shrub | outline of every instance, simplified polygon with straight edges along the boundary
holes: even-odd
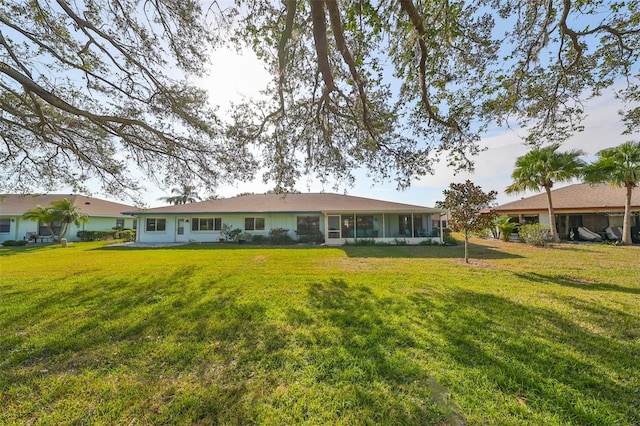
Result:
[[[220,233],[225,236],[226,241],[232,242],[236,241],[238,236],[243,232],[241,229],[237,228],[233,229],[231,225],[224,223],[226,224],[222,224],[221,230]]]
[[[240,232],[242,233],[238,234],[236,238],[238,242],[252,242],[253,235],[249,233],[245,232]]]
[[[447,245],[457,245],[457,240],[451,235],[451,231],[449,229],[445,229],[443,233],[442,242]]]
[[[321,232],[306,231],[308,232],[300,232],[296,231],[298,240],[298,242],[308,244],[321,244],[325,243],[324,236]]]
[[[500,239],[503,241],[508,242],[513,231],[517,228],[518,224],[510,222],[510,216],[504,215],[498,219],[497,224],[498,229],[500,234]]]
[[[107,230],[105,231],[78,231],[77,236],[81,241],[94,241],[111,240],[117,238],[118,230]]]
[[[269,237],[272,244],[277,245],[281,245],[292,244],[293,240],[288,233],[289,231],[283,228],[272,228],[269,232]]]
[[[261,245],[269,245],[270,243],[270,238],[266,236],[262,235],[253,235],[251,238],[251,242],[252,244]]]
[[[136,231],[131,229],[125,229],[117,231],[116,238],[124,240],[125,242],[129,242],[137,240],[136,239]]]
[[[547,225],[537,224],[526,224],[520,226],[519,231],[519,236],[521,241],[528,244],[536,246],[545,246],[550,236],[550,230]]]
[[[419,243],[419,245],[425,246],[429,246],[437,244],[433,240],[429,238],[429,239],[424,240]]]
[[[2,246],[6,247],[13,246],[23,246],[27,244],[27,241],[25,240],[7,240],[3,242],[2,241]]]
[[[403,246],[408,244],[406,239],[402,239],[396,238],[394,240],[394,244],[399,246]]]
[[[376,240],[374,239],[360,238],[362,239],[356,239],[354,245],[359,246],[375,246],[376,244]]]

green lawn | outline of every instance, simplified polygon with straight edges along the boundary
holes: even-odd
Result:
[[[100,243],[76,243],[65,249],[57,246],[0,248],[0,424],[390,424],[466,425],[553,424],[640,425],[640,247],[564,244],[547,248],[472,239],[470,266],[461,261],[463,247],[425,247],[263,248],[207,245],[154,249],[109,248]]]

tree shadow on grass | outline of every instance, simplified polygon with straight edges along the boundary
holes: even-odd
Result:
[[[429,246],[416,245],[398,246],[393,245],[389,246],[344,246],[340,247],[348,257],[363,258],[464,258],[464,244],[458,244],[454,246],[441,246],[437,245]],[[522,258],[522,256],[501,250],[497,247],[488,245],[469,243],[468,247],[469,251],[469,257],[473,259],[509,259]]]
[[[30,244],[23,246],[4,247],[0,246],[0,257],[6,257],[20,254],[40,251],[45,249],[49,249],[53,246],[59,246],[59,243],[38,243],[34,244]]]
[[[290,323],[299,324],[302,344],[305,356],[300,365],[311,374],[311,378],[327,395],[322,404],[331,404],[331,400],[340,400],[351,409],[338,412],[336,419],[326,419],[340,422],[347,421],[378,424],[428,424],[455,425],[462,424],[462,418],[455,404],[450,401],[448,392],[424,366],[413,359],[413,354],[423,346],[390,312],[396,309],[401,316],[402,310],[395,301],[377,297],[367,286],[350,286],[343,280],[333,279],[329,282],[310,285],[308,293],[309,311],[290,308],[288,314]]]
[[[45,421],[51,414],[56,421],[70,422],[127,423],[126,419],[136,418],[144,423],[221,423],[246,424],[256,421],[253,406],[261,392],[266,392],[272,384],[264,377],[253,377],[263,359],[271,359],[274,351],[286,345],[286,333],[267,319],[265,306],[261,302],[243,300],[238,289],[224,286],[224,278],[189,284],[189,279],[195,271],[185,268],[163,277],[133,277],[129,280],[103,280],[56,294],[47,299],[40,299],[15,316],[6,316],[0,321],[6,334],[0,337],[0,358],[2,362],[0,388],[8,419],[19,420],[25,397],[30,401],[30,415]],[[103,395],[105,400],[98,417],[91,418],[91,406],[96,395]],[[45,397],[41,392],[51,393],[50,387],[53,382],[57,388],[54,397]],[[70,405],[84,407],[75,412],[66,411]],[[110,403],[118,408],[109,411]]]
[[[640,351],[637,343],[614,332],[612,337],[605,337],[580,324],[569,314],[562,314],[550,309],[526,306],[503,297],[469,291],[457,291],[435,299],[427,294],[418,293],[410,297],[420,313],[414,321],[422,327],[428,327],[445,342],[441,349],[449,359],[450,370],[464,373],[451,373],[444,383],[452,389],[464,394],[470,381],[479,390],[475,397],[491,404],[506,404],[513,415],[512,419],[502,419],[505,423],[554,422],[577,424],[638,424],[640,420],[638,401],[637,375],[640,371],[637,362]],[[638,318],[602,306],[597,315],[631,324],[638,330]],[[461,404],[474,405],[477,401],[469,401],[469,394]],[[482,419],[483,413],[475,413],[475,421]]]
[[[579,278],[572,277],[565,275],[547,275],[531,272],[526,273],[514,273],[514,275],[521,279],[541,284],[557,285],[587,291],[597,291],[618,292],[632,294],[640,294],[640,288],[626,287],[614,284],[601,283],[583,280]]]

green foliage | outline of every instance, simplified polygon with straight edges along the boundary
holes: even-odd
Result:
[[[545,147],[537,146],[526,154],[517,158],[512,176],[513,182],[505,190],[506,194],[519,193],[528,190],[538,191],[544,189],[547,195],[551,234],[554,242],[560,241],[556,228],[555,219],[551,197],[551,187],[556,183],[569,181],[582,175],[586,164],[580,157],[584,152],[577,150],[557,152],[561,145],[557,142]]]
[[[226,173],[218,158],[233,155],[215,142],[220,126],[204,91],[191,83],[204,72],[218,28],[211,28],[202,6],[196,2],[184,2],[177,11],[172,4],[161,2],[146,5],[143,11],[136,2],[126,0],[113,7],[107,2],[99,0],[59,3],[0,3],[3,45],[0,54],[0,82],[3,90],[0,96],[0,107],[7,123],[13,123],[10,132],[4,123],[1,131],[8,151],[14,154],[1,164],[3,179],[0,186],[38,186],[45,182],[51,189],[65,186],[82,187],[93,177],[101,180],[105,191],[115,194],[137,188],[137,177],[128,161],[133,161],[149,174],[170,185],[198,178],[210,185]],[[38,72],[47,63],[48,76]],[[181,126],[166,126],[171,122],[180,122]],[[214,20],[227,18],[218,15]]]
[[[85,230],[77,232],[77,237],[82,241],[101,241],[108,240],[121,239],[128,242],[135,241],[136,237],[136,230],[127,229],[119,230],[115,229],[113,230],[93,230],[89,231]]]
[[[252,239],[253,235],[247,232],[241,232],[241,233],[237,235],[236,240],[239,241],[249,242],[253,240]]]
[[[253,235],[251,238],[251,243],[257,245],[269,245],[270,243],[270,239],[268,236],[257,234],[259,235]]]
[[[436,207],[449,211],[451,218],[451,226],[463,232],[465,239],[465,247],[467,247],[469,235],[475,232],[479,232],[491,226],[495,219],[496,213],[490,209],[498,193],[493,190],[487,193],[483,192],[480,186],[477,186],[467,179],[464,183],[451,183],[448,189],[444,190],[445,200],[436,202]],[[468,253],[465,249],[465,261],[468,262]]]
[[[586,168],[585,178],[587,182],[594,183],[601,183],[605,182],[616,186],[626,188],[625,211],[622,244],[631,244],[634,239],[631,233],[631,223],[630,219],[631,209],[631,199],[632,193],[640,184],[640,142],[636,142],[628,141],[622,145],[602,150],[598,152],[596,161]]]
[[[67,199],[52,201],[47,207],[38,206],[25,212],[23,218],[34,221],[40,221],[46,225],[52,237],[56,237],[53,234],[53,223],[61,225],[57,238],[61,240],[64,236],[67,230],[69,224],[73,223],[78,226],[89,221],[88,216],[76,208],[71,201]]]
[[[371,239],[367,238],[359,238],[354,241],[353,245],[360,246],[375,246],[376,244],[376,240],[372,238]]]
[[[496,224],[499,231],[500,239],[506,242],[510,241],[510,237],[512,233],[518,226],[518,224],[510,221],[512,219],[507,215],[502,215],[497,219]]]
[[[243,232],[241,229],[237,228],[234,229],[231,225],[224,223],[226,224],[222,224],[220,233],[225,237],[226,241],[232,242],[236,241],[238,236]]]
[[[520,226],[518,234],[521,241],[527,244],[540,247],[545,246],[550,239],[550,231],[548,225],[538,224],[525,224]]]
[[[294,242],[290,236],[287,229],[281,228],[272,228],[269,232],[269,236],[271,244],[276,245],[288,245]]]
[[[132,229],[122,229],[124,230],[119,230],[117,234],[116,235],[116,239],[121,239],[125,241],[126,242],[131,242],[136,240],[136,231]]]
[[[3,247],[18,246],[23,246],[27,245],[28,241],[24,240],[6,240],[1,243]]]
[[[455,237],[452,235],[450,231],[449,232],[445,232],[443,235],[443,243],[447,245],[457,245],[457,241]]]
[[[535,191],[551,188],[554,183],[559,183],[569,181],[582,175],[586,163],[578,157],[585,154],[579,150],[575,150],[564,152],[557,152],[561,145],[558,142],[545,147],[536,147],[524,155],[517,158],[512,176],[513,181],[505,190],[506,194],[520,193],[528,190]]]
[[[2,163],[3,185],[18,187],[46,182],[52,187],[64,185],[79,186],[97,176],[112,193],[137,185],[125,158],[168,185],[194,180],[212,187],[224,180],[248,180],[262,168],[278,190],[295,186],[302,174],[353,183],[355,170],[363,166],[377,180],[393,180],[400,188],[433,171],[435,162],[443,157],[456,169],[470,168],[482,134],[490,125],[512,123],[528,130],[531,144],[542,140],[563,141],[582,128],[584,98],[612,91],[631,108],[623,115],[631,130],[638,122],[639,11],[635,2],[593,0],[554,2],[503,1],[499,2],[367,2],[239,0],[219,8],[187,1],[178,10],[173,2],[110,2],[96,0],[67,2],[0,2],[3,31],[0,109],[4,113],[1,131],[9,157]],[[214,50],[229,41],[238,51],[253,50],[273,79],[263,88],[273,95],[234,104],[229,126],[222,126],[203,89],[192,84],[201,80]],[[41,74],[42,64],[47,64],[48,74]]]
[[[321,231],[313,232],[300,232],[296,231],[297,235],[298,242],[306,244],[321,244],[325,243],[324,236]]]
[[[83,230],[77,232],[77,237],[82,241],[96,241],[111,240],[116,239],[117,230],[89,231]]]
[[[173,205],[180,205],[189,203],[193,203],[201,200],[200,196],[199,196],[195,187],[190,185],[183,184],[178,188],[172,188],[171,193],[176,195],[165,197],[161,197],[158,199]]]

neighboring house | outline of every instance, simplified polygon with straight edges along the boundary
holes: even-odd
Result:
[[[439,218],[441,210],[432,208],[329,193],[308,193],[304,194],[271,194],[247,195],[230,198],[124,212],[138,218],[140,225],[137,231],[137,241],[150,243],[171,242],[213,242],[221,239],[223,226],[228,225],[253,235],[268,235],[271,229],[287,229],[290,237],[295,240],[302,235],[320,234],[328,245],[339,245],[359,239],[372,239],[389,242],[405,241],[411,245],[429,239],[440,241],[438,229],[433,228],[432,218]]]
[[[551,195],[558,233],[561,238],[568,238],[571,228],[584,227],[594,232],[602,234],[607,227],[623,227],[623,218],[626,195],[626,189],[612,186],[608,184],[593,185],[582,183],[552,190]],[[500,205],[494,209],[500,214],[504,214],[514,217],[521,223],[536,223],[549,224],[548,203],[546,193],[541,193],[536,195]],[[631,227],[640,227],[640,187],[632,193],[631,208]]]
[[[78,241],[77,232],[81,230],[110,230],[117,227],[125,229],[136,229],[136,220],[130,216],[124,215],[120,212],[133,209],[133,206],[103,200],[76,194],[44,194],[40,195],[20,194],[0,194],[0,242],[8,240],[21,240],[26,239],[31,235],[37,235],[40,242],[50,235],[48,228],[45,224],[21,218],[25,212],[38,206],[46,207],[53,201],[68,199],[80,211],[88,216],[88,222],[82,223],[78,227],[73,223],[69,225],[65,237],[70,241]],[[60,228],[54,226],[54,233]]]

